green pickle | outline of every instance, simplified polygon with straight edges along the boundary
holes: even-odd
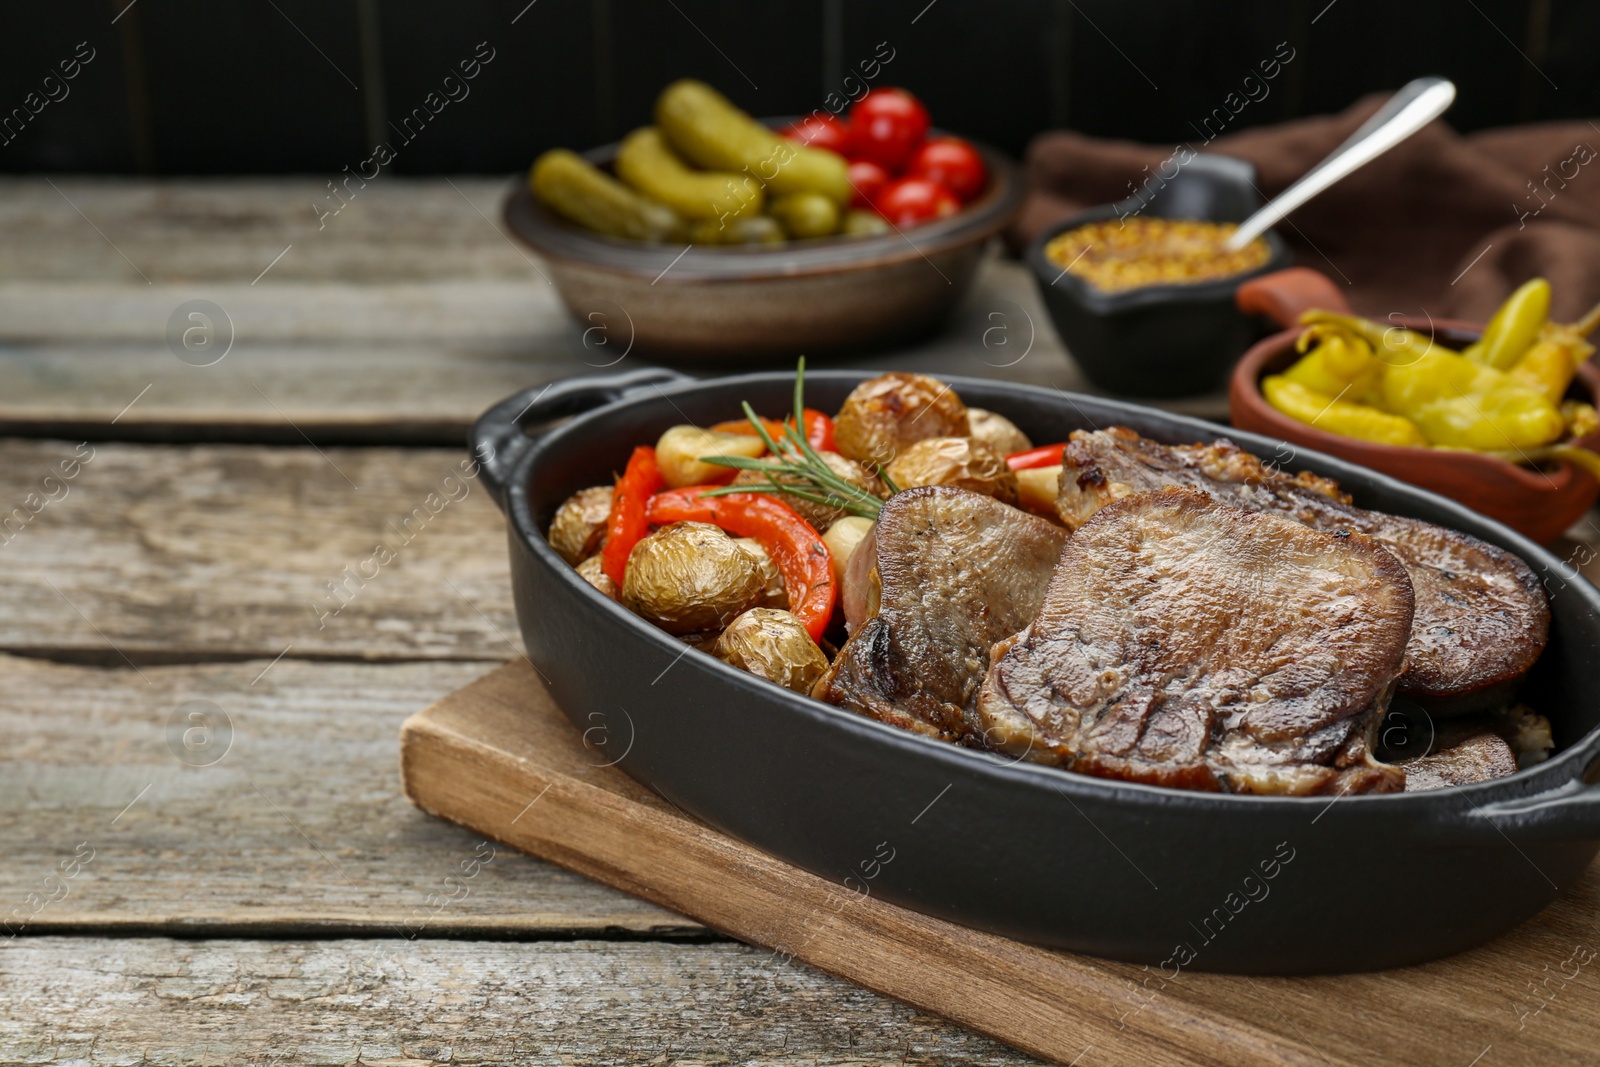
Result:
[[[778,220],[791,238],[802,239],[830,236],[838,231],[840,220],[840,213],[837,205],[827,197],[817,193],[799,193],[780,197],[774,200],[771,207],[771,215]]]
[[[840,206],[848,203],[852,192],[845,159],[834,152],[791,143],[740,110],[718,92],[700,81],[685,79],[668,86],[658,98],[655,114],[657,125],[671,147],[694,165],[710,170],[746,173],[763,183],[774,197],[805,193],[821,194]]]
[[[890,232],[890,227],[887,221],[875,212],[858,209],[853,209],[845,213],[840,232],[845,235],[859,237],[884,235]]]
[[[784,230],[775,219],[765,214],[721,221],[715,219],[701,220],[691,224],[687,237],[692,243],[713,245],[766,244],[783,243],[786,239]]]
[[[765,201],[761,185],[749,176],[736,173],[691,170],[671,149],[655,127],[645,127],[634,131],[622,141],[614,167],[622,180],[649,198],[668,206],[683,218],[691,220],[715,220],[734,219],[759,214]]]
[[[575,153],[564,149],[553,149],[542,154],[535,162],[530,174],[530,184],[535,195],[553,211],[572,222],[603,234],[636,240],[659,241],[681,238],[685,227],[677,214],[666,206],[652,201],[601,171]]]

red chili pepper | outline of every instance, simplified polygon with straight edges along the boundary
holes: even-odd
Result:
[[[648,533],[647,502],[664,484],[658,469],[654,447],[640,446],[633,450],[624,473],[615,486],[611,509],[608,515],[606,539],[602,551],[602,570],[621,589],[628,559],[633,547]]]
[[[803,412],[803,421],[807,442],[818,451],[835,451],[834,422],[829,416],[815,409],[805,408]],[[755,431],[748,420],[741,419],[719,423],[712,427],[713,431],[750,435],[755,435]],[[791,416],[782,422],[777,420],[762,418],[763,425],[773,440],[781,442],[784,436],[784,426],[794,424]]]
[[[815,640],[820,640],[833,614],[836,598],[830,552],[815,529],[792,508],[768,494],[740,493],[709,497],[699,495],[717,487],[704,485],[663,491],[650,499],[646,517],[654,526],[683,521],[709,522],[736,536],[751,537],[759,541],[781,571],[791,610]]]
[[[1006,456],[1006,462],[1013,471],[1063,465],[1063,453],[1066,443],[1057,443],[1012,453]]]

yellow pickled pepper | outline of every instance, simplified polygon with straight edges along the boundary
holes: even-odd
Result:
[[[1471,361],[1502,370],[1510,369],[1536,341],[1549,321],[1551,290],[1549,282],[1540,276],[1526,282],[1510,295],[1491,318],[1479,340],[1465,349],[1462,354]]]
[[[1282,378],[1308,389],[1357,402],[1365,402],[1373,393],[1381,377],[1382,365],[1374,356],[1370,345],[1359,336],[1328,324],[1319,324],[1306,329],[1296,341],[1297,352],[1306,353],[1282,374]]]
[[[1261,383],[1262,394],[1274,408],[1296,420],[1344,436],[1391,445],[1425,447],[1429,443],[1414,423],[1405,417],[1388,413],[1369,405],[1342,400],[1337,394],[1319,391],[1291,378],[1286,374],[1266,376]]]
[[[1521,356],[1509,372],[1510,376],[1521,383],[1537,389],[1552,402],[1559,403],[1565,394],[1578,366],[1590,357],[1596,349],[1584,338],[1600,324],[1600,305],[1577,322],[1569,325],[1545,323],[1539,333],[1538,338]]]
[[[1529,449],[1560,438],[1566,425],[1558,408],[1543,392],[1485,364],[1477,363],[1412,331],[1390,328],[1357,317],[1313,310],[1301,317],[1305,324],[1331,323],[1354,333],[1383,354],[1384,368],[1381,384],[1382,407],[1389,412],[1410,419],[1431,444],[1476,450]]]

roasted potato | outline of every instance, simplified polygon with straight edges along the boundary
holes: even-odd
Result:
[[[1018,499],[1018,479],[1002,455],[987,444],[969,437],[942,437],[923,440],[911,445],[898,455],[887,469],[887,475],[902,489],[925,486],[950,485],[985,494],[1010,504],[1016,504]]]
[[[734,542],[751,555],[760,570],[764,585],[759,607],[787,610],[789,603],[781,572],[764,547],[755,538],[736,538]]]
[[[706,523],[684,522],[671,524],[642,539],[631,551],[621,592],[624,605],[672,634],[691,634],[721,629],[741,613],[759,604],[766,585],[754,557],[718,527]]]
[[[575,566],[599,551],[604,540],[607,520],[612,503],[613,491],[610,486],[597,486],[579,491],[561,505],[552,521],[547,534],[548,543],[566,562]]]
[[[873,520],[857,516],[843,516],[830,525],[823,536],[823,540],[830,552],[835,583],[842,585],[851,555],[866,537],[873,526]]]
[[[1059,491],[1059,485],[1063,467],[1057,466],[1029,469],[1015,472],[1018,484],[1018,507],[1059,524],[1063,524],[1056,503]]]
[[[656,457],[658,468],[665,483],[672,488],[729,481],[733,469],[701,462],[701,457],[723,455],[755,457],[764,453],[765,447],[759,436],[723,433],[688,425],[672,426],[660,436],[656,445]]]
[[[887,490],[880,478],[865,467],[835,452],[824,451],[818,453],[828,468],[846,481],[881,499],[888,497]],[[831,507],[788,494],[780,494],[777,498],[794,509],[818,531],[823,531],[848,512],[842,509]],[[734,485],[761,483],[771,480],[781,484],[792,482],[811,488],[809,484],[796,477],[779,475],[770,477],[766,473],[757,471],[741,471],[733,481]]]
[[[716,643],[712,653],[731,665],[799,693],[809,694],[813,686],[829,667],[828,660],[798,618],[786,611],[758,607],[745,612],[732,621]]]
[[[874,466],[885,466],[905,448],[927,438],[968,436],[970,429],[967,409],[955,392],[946,384],[926,375],[896,372],[885,374],[859,384],[846,399],[835,421],[835,445],[844,457]]]
[[[1003,456],[1033,448],[1032,441],[1008,419],[1001,415],[984,409],[969,407],[967,411],[970,429],[969,436],[988,444]]]
[[[586,581],[612,600],[620,600],[619,591],[612,579],[604,573],[601,556],[593,555],[578,564],[576,571]]]

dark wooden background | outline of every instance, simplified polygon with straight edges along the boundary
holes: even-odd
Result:
[[[1451,76],[1463,91],[1449,119],[1461,130],[1600,112],[1600,5],[1590,0],[876,0],[133,0],[52,0],[9,4],[0,46],[0,118],[11,114],[82,41],[96,53],[62,100],[48,104],[0,148],[0,170],[162,174],[329,173],[358,167],[379,140],[485,40],[496,52],[464,100],[449,105],[398,156],[391,169],[400,173],[500,173],[522,168],[546,146],[588,147],[647,121],[653,96],[665,82],[685,74],[707,79],[757,114],[790,114],[817,108],[883,40],[896,51],[878,84],[903,84],[926,99],[938,123],[1020,153],[1033,133],[1064,126],[1099,135],[1165,142],[1180,140],[1283,40],[1297,52],[1264,99],[1243,109],[1233,128],[1342,108],[1361,95],[1428,73]]]

